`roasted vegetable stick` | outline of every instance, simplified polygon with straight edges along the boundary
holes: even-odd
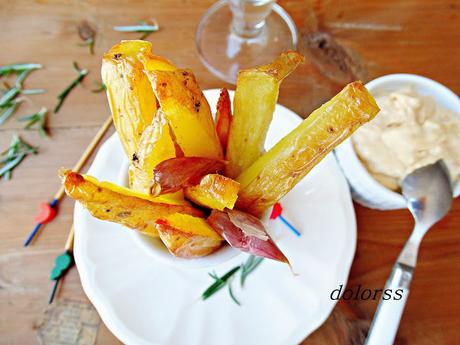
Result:
[[[223,239],[204,219],[184,214],[177,213],[157,220],[156,226],[161,239],[171,253],[177,257],[190,258],[205,256],[215,251],[221,246]]]
[[[216,131],[223,149],[224,153],[225,153],[228,141],[228,138],[232,120],[231,103],[228,91],[226,88],[221,89],[219,98],[217,103],[216,120]]]
[[[214,159],[198,157],[183,157],[179,158],[172,158],[162,162],[155,167],[153,173],[153,178],[152,195],[157,195],[175,192],[183,188],[198,184],[203,176],[209,174],[222,172],[225,166],[225,161]]]
[[[190,70],[180,70],[171,71],[162,71],[158,70],[150,71],[146,71],[155,94],[166,117],[171,126],[174,135],[185,156],[192,156],[219,159],[223,158],[222,149],[215,128],[210,108],[208,103],[197,83],[196,79]]]
[[[154,69],[173,70],[174,66],[164,58],[153,56],[151,52],[151,42],[135,40],[133,41],[124,41],[112,47],[108,52],[104,54],[101,71],[102,79],[107,89],[107,95],[115,126],[127,156],[131,160],[143,131],[151,122],[157,108],[157,103],[149,80],[144,72],[144,65],[148,65],[148,68]]]
[[[188,199],[201,206],[213,209],[222,210],[226,208],[232,209],[238,197],[239,183],[225,176],[217,174],[208,174],[203,177],[198,185],[185,188],[185,195]]]
[[[267,132],[272,119],[279,92],[279,87],[283,79],[289,75],[304,60],[303,56],[296,52],[291,51],[282,54],[270,64],[240,71],[238,75],[233,105],[233,116],[226,153],[226,159],[230,162],[226,168],[226,175],[233,178],[239,175],[242,171],[253,163],[263,152]]]
[[[317,164],[331,151],[354,132],[358,127],[374,118],[379,109],[374,99],[365,88],[361,82],[353,82],[345,87],[340,93],[316,110],[297,127],[282,139],[271,149],[257,160],[236,179],[241,185],[236,207],[257,216],[261,216],[266,209],[274,204],[289,191]]]
[[[176,157],[177,152],[176,145],[173,140],[169,126],[161,110],[162,109],[158,109],[151,125],[147,126],[142,135],[132,161],[129,167],[129,174],[130,188],[138,192],[151,195],[151,191],[154,167],[161,162],[168,159]],[[184,198],[182,190],[171,194],[166,194],[161,197],[162,201],[169,202],[187,204]]]
[[[130,184],[131,188],[141,193],[150,194],[151,183],[153,176],[153,171],[156,165],[165,160],[176,157],[176,149],[170,131],[169,126],[160,108],[155,115],[151,124],[146,127],[141,137],[132,161],[132,167],[130,170]]]
[[[233,247],[254,255],[263,257],[287,263],[289,262],[267,233],[263,224],[259,219],[247,213],[236,210],[227,210],[224,212],[213,210],[207,221],[217,232],[221,234],[228,243]]]
[[[184,205],[178,205],[156,202],[149,199],[144,195],[108,182],[101,182],[92,177],[78,174],[68,170],[63,170],[60,173],[66,191],[69,196],[79,202],[95,217],[99,219],[118,223],[135,230],[153,237],[158,237],[155,222],[160,218],[179,212],[199,217],[203,215],[202,212],[190,206]]]

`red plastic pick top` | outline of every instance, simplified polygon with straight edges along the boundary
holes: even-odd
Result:
[[[273,207],[270,217],[271,220],[278,218],[281,214],[283,210],[281,205],[280,203],[276,203]]]
[[[56,210],[47,203],[41,203],[39,207],[41,209],[40,210],[39,214],[35,217],[35,221],[39,223],[45,224],[49,222],[54,218],[56,214]]]

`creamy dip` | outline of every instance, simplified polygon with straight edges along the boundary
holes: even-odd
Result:
[[[449,170],[452,180],[456,181],[460,174],[460,117],[451,111],[437,106],[433,98],[420,95],[411,87],[407,87],[394,92],[377,94],[375,98],[381,110],[374,120],[358,129],[352,137],[354,148],[360,159],[375,179],[388,188],[396,191],[400,190],[400,182],[407,174],[420,167],[434,162],[439,159],[443,159]]]

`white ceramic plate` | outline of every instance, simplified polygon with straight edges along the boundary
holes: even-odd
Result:
[[[355,251],[356,237],[356,226],[354,212],[347,184],[332,155],[329,155],[282,200],[286,216],[302,233],[300,239],[281,225],[272,223],[269,230],[292,264],[295,276],[286,265],[266,259],[248,278],[244,287],[240,289],[238,278],[233,281],[234,293],[243,305],[237,307],[224,289],[206,301],[201,301],[199,297],[212,281],[207,274],[213,268],[220,275],[244,261],[247,256],[241,253],[211,268],[184,267],[151,257],[129,230],[115,224],[95,219],[77,203],[75,209],[75,258],[84,290],[98,311],[105,324],[125,344],[217,345],[244,344],[285,345],[297,344],[322,324],[331,312],[336,302],[330,299],[331,292],[346,281]],[[102,180],[118,182],[126,162],[118,137],[114,134],[100,149],[89,173]],[[284,107],[277,105],[266,143],[269,148],[301,121],[299,117]],[[210,90],[205,92],[213,110],[218,99],[218,90]]]

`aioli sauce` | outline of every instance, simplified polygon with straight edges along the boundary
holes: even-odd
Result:
[[[420,95],[411,87],[406,87],[394,92],[378,94],[375,98],[381,110],[375,119],[358,129],[352,137],[353,146],[360,159],[374,178],[389,189],[396,191],[400,191],[400,183],[403,178],[414,170],[425,165],[433,163],[439,159],[443,159],[449,170],[453,182],[460,177],[460,117],[451,111],[437,106],[433,98]]]

